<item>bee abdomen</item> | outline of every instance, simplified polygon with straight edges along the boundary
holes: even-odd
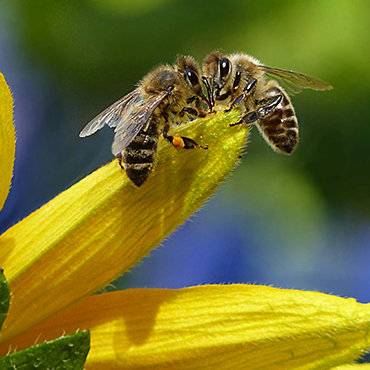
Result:
[[[276,87],[273,87],[266,91],[265,96],[269,98],[279,95],[282,95],[282,99],[280,103],[272,112],[268,117],[260,119],[257,125],[262,134],[265,139],[274,150],[289,154],[293,152],[298,142],[298,133],[299,135],[298,123],[294,109],[288,96],[284,91]]]
[[[150,174],[153,169],[154,165],[153,163],[124,163],[124,168],[129,179],[138,187],[140,187],[146,180]]]
[[[155,131],[154,133],[149,132],[143,133],[145,132],[140,132],[133,140],[127,148],[129,148],[132,150],[141,150],[145,149],[152,150],[154,146],[156,147],[158,140],[158,135]]]
[[[129,147],[124,151],[123,159],[124,163],[129,164],[149,163],[153,163],[155,160],[156,152],[156,148],[148,149],[133,149]]]
[[[148,132],[140,132],[133,140],[130,144],[122,153],[122,160],[126,174],[135,185],[139,188],[144,183],[152,171],[153,170],[156,157],[158,141],[158,132],[152,132],[150,136]]]

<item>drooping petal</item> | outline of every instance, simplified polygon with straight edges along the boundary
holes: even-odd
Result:
[[[7,197],[11,182],[15,153],[15,131],[13,121],[13,100],[8,86],[3,75],[0,73],[0,210],[1,210]]]
[[[3,353],[16,344],[22,348],[37,339],[41,341],[60,335],[63,330],[74,333],[77,328],[91,330],[91,350],[86,363],[86,370],[135,369],[231,369],[273,369],[300,369],[327,369],[345,363],[351,363],[369,347],[370,305],[359,304],[353,299],[346,299],[318,293],[276,289],[268,286],[238,285],[193,287],[179,290],[151,289],[136,289],[103,294],[87,298],[42,324],[15,341],[4,344],[0,349]]]
[[[199,149],[178,151],[166,142],[161,141],[157,168],[146,183],[141,188],[135,188],[115,161],[96,171],[63,193],[10,229],[0,237],[0,260],[10,284],[12,300],[8,316],[4,323],[4,328],[0,335],[0,341],[5,341],[39,323],[73,303],[105,286],[135,264],[202,205],[237,163],[246,139],[247,127],[229,127],[229,123],[240,119],[240,112],[235,110],[229,114],[220,113],[179,127],[176,133],[193,138],[199,143],[209,145],[209,150]]]

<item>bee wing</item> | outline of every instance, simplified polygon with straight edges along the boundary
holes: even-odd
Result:
[[[302,89],[306,88],[314,90],[331,90],[333,87],[326,82],[315,77],[307,75],[302,73],[270,67],[260,65],[260,69],[262,70],[271,78],[278,77],[284,80],[284,81],[292,83],[296,87]],[[299,92],[299,90],[293,88],[293,92]]]
[[[144,102],[142,100],[139,104],[132,104],[124,113],[124,115],[115,130],[115,135],[112,147],[112,153],[116,156],[122,152],[132,141],[142,129],[145,131],[149,128],[150,118],[154,111],[162,102],[169,95],[169,91],[164,91]]]
[[[92,135],[106,125],[110,127],[115,127],[121,122],[124,115],[124,111],[131,105],[137,102],[140,98],[139,89],[135,89],[114,103],[89,122],[79,134],[80,137],[84,137]]]

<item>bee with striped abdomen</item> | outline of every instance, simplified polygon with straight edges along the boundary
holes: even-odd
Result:
[[[119,163],[133,183],[138,187],[144,183],[154,168],[156,159],[158,140],[161,135],[176,148],[192,149],[196,147],[206,149],[208,147],[199,145],[192,139],[185,137],[167,135],[173,123],[185,121],[190,116],[197,116],[202,117],[206,115],[201,105],[202,101],[208,102],[202,91],[202,86],[200,82],[200,68],[192,57],[186,56],[179,56],[174,66],[163,65],[156,68],[145,76],[139,84],[137,88],[113,104],[88,123],[78,136],[83,137],[91,135],[106,125],[115,129],[115,134],[111,152],[119,159]]]
[[[229,55],[223,55],[218,52],[213,52],[204,59],[202,71],[209,87],[210,95],[209,99],[213,105],[219,102],[228,105],[230,109],[240,104],[243,114],[242,120],[230,126],[241,124],[256,124],[260,132],[268,144],[276,151],[288,154],[293,152],[298,142],[298,123],[294,108],[288,94],[274,78],[277,78],[287,83],[297,92],[304,87],[315,90],[328,90],[333,89],[331,85],[317,78],[296,72],[264,66],[254,57],[241,53]]]

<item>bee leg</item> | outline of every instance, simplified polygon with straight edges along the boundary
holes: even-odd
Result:
[[[282,99],[282,95],[278,95],[275,99],[269,101],[265,104],[260,107],[255,111],[250,112],[243,116],[241,120],[236,123],[228,125],[231,127],[236,125],[246,123],[244,124],[249,124],[253,123],[258,120],[258,119],[263,118],[271,113],[280,103]]]
[[[163,136],[164,138],[177,149],[192,149],[197,148],[208,149],[208,145],[202,146],[198,144],[192,139],[187,137],[177,136],[178,135],[173,136],[169,135],[165,132],[164,131]]]
[[[253,93],[256,87],[257,79],[252,79],[247,85],[244,89],[243,91],[248,94],[251,94],[252,92],[253,90]]]
[[[198,117],[198,111],[194,108],[188,107],[184,107],[179,113],[180,117],[183,117],[185,114],[186,113],[193,116]]]
[[[124,171],[124,167],[122,163],[123,163],[122,157],[122,153],[118,153],[120,154],[117,154],[116,158],[117,158],[120,166]]]
[[[199,101],[199,97],[196,95],[187,99],[187,104],[190,104],[194,102],[194,101],[198,102]]]
[[[204,111],[201,104],[201,99],[202,101],[203,99],[210,108],[210,105],[209,100],[205,97],[203,93],[202,92],[202,96],[200,97],[196,95],[192,97],[187,99],[187,104],[191,104],[191,103],[195,102],[196,109],[188,107],[183,108],[181,112],[180,110],[180,115],[183,116],[184,114],[186,112],[197,117],[203,118],[208,114],[204,112]]]
[[[242,93],[244,94],[239,95],[232,103],[229,108],[225,109],[224,112],[226,113],[230,111],[231,111],[231,109],[238,105],[246,98],[247,94],[246,93]]]
[[[235,123],[228,125],[231,127],[241,124],[249,124],[253,123],[259,119],[260,118],[257,112],[258,111],[253,111],[251,112],[250,112],[244,116],[243,116],[241,120]]]
[[[257,111],[260,119],[270,114],[280,103],[283,97],[282,95],[278,95],[276,98],[271,101],[267,102],[268,103],[258,108]]]
[[[206,117],[207,114],[202,110],[198,110],[194,108],[188,107],[184,107],[179,113],[180,117],[183,117],[185,114],[186,113],[192,116],[202,118]]]
[[[251,112],[250,112],[244,116],[243,116],[241,120],[235,123],[228,125],[231,127],[241,124],[251,124],[255,122],[259,119],[263,117],[259,116],[258,111],[253,111]]]
[[[202,76],[202,81],[206,89],[207,93],[207,97],[202,94],[202,100],[205,101],[208,106],[209,110],[209,113],[214,112],[213,109],[215,102],[213,96],[212,89],[208,80],[205,76]]]
[[[199,118],[203,118],[207,116],[207,114],[211,112],[212,111],[212,107],[210,102],[204,94],[202,92],[202,95],[201,100],[197,95],[197,98],[195,102],[196,110],[197,108],[198,116]],[[205,101],[209,108],[209,110],[207,113],[202,106],[202,101]]]
[[[239,95],[231,104],[229,108],[224,111],[224,112],[228,112],[234,107],[240,104],[245,98],[253,93],[256,87],[257,79],[252,79],[243,90],[243,94]]]

